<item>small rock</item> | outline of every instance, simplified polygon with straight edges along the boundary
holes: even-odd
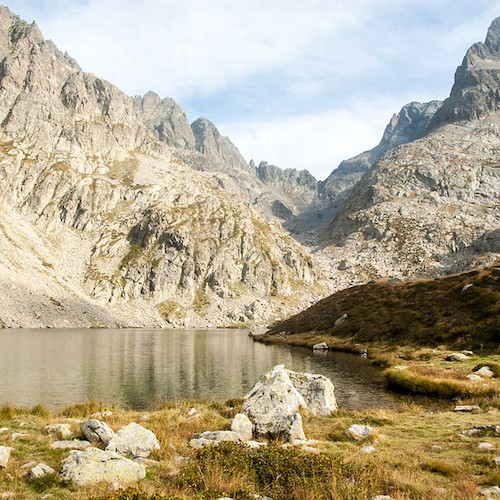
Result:
[[[150,417],[147,415],[142,415],[139,420],[140,421],[145,422],[150,421]]]
[[[443,447],[439,445],[433,445],[432,444],[431,449],[434,450],[438,451],[443,450]]]
[[[468,360],[469,358],[465,354],[459,353],[452,353],[445,357],[446,362],[447,361],[458,362],[463,362]]]
[[[37,464],[37,462],[35,461],[31,461],[25,464],[20,467],[21,470],[28,469],[30,469],[36,466]]]
[[[305,445],[301,447],[301,450],[304,452],[314,454],[319,454],[320,452],[321,451],[317,448]]]
[[[488,367],[490,366],[483,366],[483,367],[473,373],[483,378],[493,378],[494,376],[494,372]]]
[[[193,407],[189,410],[188,415],[189,416],[193,416],[198,413],[197,409]]]
[[[11,440],[17,440],[19,438],[24,438],[28,437],[28,434],[24,433],[16,433],[18,432],[11,434]]]
[[[104,451],[94,447],[91,447],[84,451],[71,451],[70,456],[63,461],[63,468],[61,474],[61,478],[67,481],[71,481],[79,486],[97,483],[101,481],[105,481],[111,483],[127,484],[144,478],[146,474],[144,465],[137,463],[114,452],[110,451]]]
[[[463,350],[462,353],[463,354],[469,357],[473,356],[474,355],[473,351],[467,350]]]
[[[55,470],[49,466],[43,463],[39,463],[39,464],[32,468],[30,472],[30,475],[32,479],[39,479],[47,475],[55,474]]]
[[[361,349],[360,351],[359,349],[359,354],[362,356],[366,357],[367,355],[367,349]]]
[[[373,497],[372,496],[372,500],[393,500],[393,498],[391,496],[387,495],[377,495]]]
[[[439,487],[434,489],[434,493],[440,496],[446,496],[448,492],[446,488]]]
[[[109,442],[108,446],[106,448],[107,451],[113,451],[122,454],[129,455],[133,457],[140,457],[147,458],[152,451],[161,449],[154,433],[147,429],[136,423],[132,422],[119,430]]]
[[[489,488],[484,489],[479,492],[479,496],[490,497],[500,497],[500,487],[498,486],[494,486]]]
[[[471,288],[472,286],[473,288],[473,284],[467,284],[462,287],[461,292],[462,293]]]
[[[0,493],[0,499],[16,498],[15,497],[15,493],[11,492],[2,492],[4,493]]]
[[[88,441],[80,440],[70,440],[68,441],[56,441],[51,443],[50,447],[54,449],[79,450],[85,450],[93,445]]]
[[[247,416],[241,413],[237,413],[233,419],[231,425],[231,431],[238,433],[243,441],[248,441],[252,439],[253,433],[253,427],[252,423]]]
[[[497,466],[499,466],[500,464],[500,457],[494,457],[492,460],[493,463]]]
[[[472,381],[478,381],[483,379],[478,375],[474,374],[473,374],[469,374],[465,377],[468,379]]]
[[[4,468],[6,467],[10,457],[10,454],[13,449],[12,447],[4,446],[0,446],[0,468]]]
[[[361,439],[366,439],[372,435],[372,429],[370,426],[354,424],[349,427],[346,432],[353,438],[363,440]]]
[[[455,413],[456,412],[471,412],[476,413],[481,412],[481,408],[477,405],[459,405],[454,408]]]
[[[115,434],[114,432],[107,424],[96,419],[89,419],[81,424],[80,428],[82,432],[86,439],[95,445],[106,447],[114,436]]]
[[[51,424],[53,425],[49,425],[45,426],[45,430],[50,434],[56,434],[59,438],[63,440],[67,440],[71,438],[72,436],[71,425],[69,424]]]
[[[393,367],[394,369],[399,370],[404,370],[408,369],[408,366],[406,365],[397,365]]]
[[[0,433],[9,431],[10,429],[7,427],[4,427],[0,428]]]
[[[312,347],[313,350],[329,350],[329,348],[326,342],[320,342],[322,343],[314,344]]]
[[[340,326],[348,319],[348,315],[347,314],[343,314],[343,315],[336,319],[334,323],[334,327]]]
[[[209,445],[216,445],[222,442],[242,442],[241,438],[239,434],[233,431],[207,431],[199,434],[195,434],[195,438],[191,439],[189,445],[193,448],[197,449]]]
[[[494,446],[490,443],[486,442],[482,442],[478,444],[477,448],[483,450],[488,450],[494,448]]]
[[[376,449],[372,446],[363,446],[360,451],[363,453],[370,454],[376,451]]]

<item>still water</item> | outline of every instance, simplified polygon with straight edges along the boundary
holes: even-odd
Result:
[[[265,345],[254,342],[248,336],[248,330],[171,330],[119,329],[90,330],[86,329],[61,329],[45,330],[13,329],[0,331],[0,404],[27,407],[40,403],[53,410],[68,404],[90,400],[101,401],[129,409],[146,410],[165,399],[204,398],[223,400],[244,395],[262,374],[277,364],[284,364],[287,368],[297,371],[323,374],[332,380],[339,406],[351,409],[370,407],[392,407],[395,401],[385,392],[380,372],[359,356],[341,353],[315,353],[309,349],[278,345]]]

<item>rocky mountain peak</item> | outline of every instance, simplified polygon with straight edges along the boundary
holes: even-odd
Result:
[[[429,126],[429,132],[445,124],[474,120],[487,114],[494,113],[500,110],[500,18],[496,18],[491,24],[484,44],[480,42],[476,43],[470,47],[465,56],[461,65],[457,69],[455,75],[455,81],[449,98],[445,100],[442,107],[435,115]]]

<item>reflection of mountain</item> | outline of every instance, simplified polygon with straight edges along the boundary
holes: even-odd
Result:
[[[262,374],[277,364],[284,364],[294,370],[323,374],[331,378],[335,386],[339,403],[355,409],[367,404],[380,405],[379,399],[388,402],[383,392],[383,384],[374,368],[356,356],[329,353],[325,356],[317,356],[309,350],[293,349],[286,346],[267,346],[254,342],[243,332],[232,330],[180,331],[126,330],[78,330],[20,331],[0,332],[0,377],[3,381],[0,402],[21,406],[29,406],[41,401],[53,410],[67,404],[89,400],[110,402],[126,408],[147,409],[164,399],[203,398],[223,400],[244,395]]]

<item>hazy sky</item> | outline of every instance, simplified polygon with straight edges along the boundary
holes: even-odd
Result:
[[[325,178],[341,161],[376,145],[392,115],[408,102],[447,98],[452,85],[454,72],[469,46],[476,41],[483,41],[491,21],[500,14],[500,0],[312,0],[4,0],[4,4],[27,21],[36,20],[46,38],[51,38],[62,51],[68,51],[84,69],[108,80],[130,95],[143,94],[152,89],[162,97],[171,96],[185,109],[190,122],[201,115],[213,121],[224,135],[228,135],[247,160],[264,160],[282,167],[307,168],[320,179]]]

